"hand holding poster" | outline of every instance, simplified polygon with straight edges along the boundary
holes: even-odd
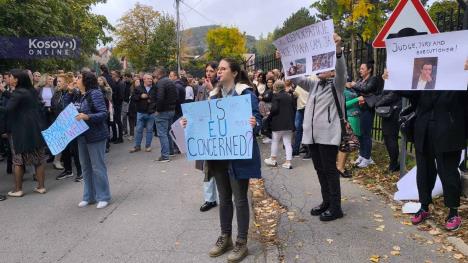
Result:
[[[464,66],[468,61],[468,30],[452,32],[391,39],[386,39],[387,53],[387,62],[388,78],[385,83],[385,90],[466,90],[468,82],[468,67]]]
[[[251,99],[250,95],[243,95],[225,98],[182,104],[183,115],[187,120],[187,126],[185,129],[186,150],[188,160],[217,160],[240,159],[248,159],[252,158],[253,133],[249,121],[252,115]]]
[[[280,38],[273,43],[281,54],[282,65],[285,70],[285,78],[289,79],[302,76],[314,74],[330,70],[334,70],[336,61],[335,57],[336,47],[333,36],[334,33],[333,20],[327,20],[299,29]]]
[[[78,112],[73,104],[69,104],[59,115],[53,124],[46,130],[42,131],[42,135],[50,150],[53,155],[56,155],[64,150],[67,145],[75,138],[90,128],[87,125],[83,120],[78,121],[74,118],[78,115]]]

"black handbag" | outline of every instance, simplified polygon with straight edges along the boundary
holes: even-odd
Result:
[[[414,131],[416,116],[415,108],[411,105],[409,105],[402,110],[400,114],[399,122],[400,126],[400,130],[405,136],[408,142],[414,142]]]
[[[375,111],[377,115],[383,118],[388,118],[392,115],[393,111],[393,107],[391,106],[380,106],[375,108]]]
[[[340,121],[341,129],[341,142],[339,147],[339,151],[347,153],[349,153],[359,149],[360,147],[360,143],[358,137],[354,134],[352,129],[349,123],[345,120],[337,95],[336,90],[334,86],[331,87]]]

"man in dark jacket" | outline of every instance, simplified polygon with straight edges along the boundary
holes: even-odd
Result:
[[[143,131],[146,127],[146,146],[145,151],[150,153],[151,149],[152,137],[152,132],[155,119],[154,115],[154,111],[156,99],[156,88],[153,84],[153,77],[149,74],[145,74],[144,77],[143,85],[136,87],[133,94],[132,99],[136,105],[137,113],[137,120],[135,138],[135,143],[134,147],[130,150],[130,154],[141,150],[141,144],[143,135]]]
[[[122,112],[121,116],[122,120],[122,130],[124,135],[128,134],[128,116],[131,88],[132,82],[132,78],[133,78],[131,73],[125,73],[124,78],[124,88],[123,95]]]
[[[178,96],[177,88],[173,81],[166,77],[166,72],[164,68],[156,68],[154,74],[157,78],[156,89],[156,96],[155,115],[156,127],[160,141],[161,145],[161,157],[157,160],[161,162],[167,162],[171,160],[169,158],[171,145],[169,139],[169,133],[170,126],[173,122]]]
[[[116,144],[123,143],[123,138],[122,121],[121,117],[122,113],[122,105],[124,100],[125,84],[123,80],[119,71],[112,71],[111,75],[113,80],[113,85],[111,85],[112,91],[112,99],[114,111],[114,121],[112,127],[112,141]]]

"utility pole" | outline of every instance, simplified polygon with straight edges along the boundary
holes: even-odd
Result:
[[[177,26],[176,24],[177,30],[177,37],[176,35],[177,41],[177,52],[176,56],[177,62],[177,72],[180,77],[180,69],[181,71],[180,64],[180,27],[180,23],[179,8],[180,0],[175,0],[176,2],[176,10]]]

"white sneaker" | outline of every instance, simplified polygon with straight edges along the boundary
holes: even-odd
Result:
[[[99,201],[96,207],[96,208],[101,209],[107,207],[109,203],[105,201]]]
[[[366,158],[363,158],[363,157],[359,155],[359,157],[352,163],[355,165],[359,165],[362,161],[362,160]]]
[[[85,201],[81,201],[78,205],[78,207],[82,208],[88,206],[89,204],[89,202]]]
[[[292,169],[292,167],[291,163],[285,163],[281,165],[283,166],[282,167],[286,169]]]
[[[273,160],[272,158],[268,158],[264,160],[265,164],[268,166],[276,167],[277,165],[277,164],[276,160]]]
[[[369,166],[370,165],[375,164],[375,163],[371,158],[367,159],[363,158],[363,160],[356,166],[359,168],[365,168]]]
[[[62,164],[60,164],[62,163],[58,161],[53,163],[53,167],[58,170],[64,170],[64,168]]]
[[[130,136],[126,139],[129,141],[133,141],[134,137],[132,136]]]
[[[262,142],[263,144],[267,144],[272,142],[273,141],[269,138],[267,137],[263,139]]]

